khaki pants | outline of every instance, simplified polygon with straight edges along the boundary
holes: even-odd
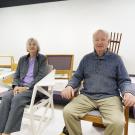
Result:
[[[65,124],[67,129],[68,129],[69,135],[82,135],[81,125],[80,123],[80,119],[90,111],[96,108],[98,108],[99,109],[102,116],[103,123],[106,127],[105,130],[104,135],[122,135],[125,122],[123,110],[122,104],[120,98],[116,96],[102,99],[98,100],[93,100],[84,95],[80,94],[72,100],[69,104],[65,106],[63,112]]]

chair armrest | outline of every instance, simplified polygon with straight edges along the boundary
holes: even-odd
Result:
[[[121,97],[122,103],[124,107],[124,110],[125,122],[124,135],[127,135],[128,133],[128,127],[129,113],[129,107],[124,105],[124,103],[122,95],[120,95]]]
[[[43,78],[38,82],[35,84],[34,88],[38,86],[54,86],[55,82],[55,70],[53,70]]]
[[[11,71],[11,72],[4,73],[0,75],[0,80],[6,79],[7,77],[12,76],[14,75],[15,71]]]
[[[6,71],[8,72],[4,72],[0,74],[0,85],[4,87],[5,88],[11,89],[12,87],[12,83],[11,83],[14,75],[15,73],[15,71]]]
[[[80,92],[79,88],[80,87],[74,89],[74,95],[76,98],[77,94],[78,96]]]
[[[80,91],[83,87],[83,83],[82,81],[79,87],[78,85],[78,87],[74,89],[75,95],[76,96],[80,94]]]
[[[31,111],[34,104],[35,99],[36,95],[38,90],[39,92],[38,88],[44,86],[46,86],[51,87],[49,86],[54,86],[55,82],[55,70],[53,70],[42,79],[38,82],[36,83],[34,87],[32,96],[29,110]]]

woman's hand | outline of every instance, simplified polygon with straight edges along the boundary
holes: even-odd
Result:
[[[16,86],[13,90],[14,95],[21,93],[27,90],[29,88],[25,87],[22,87]]]

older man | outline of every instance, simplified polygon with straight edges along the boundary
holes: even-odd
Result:
[[[62,97],[69,99],[73,97],[74,97],[74,89],[78,87],[83,79],[83,89],[81,90],[81,94],[74,98],[64,109],[64,118],[66,127],[69,133],[69,135],[82,135],[80,120],[80,119],[90,111],[96,108],[99,109],[100,112],[102,116],[103,123],[106,127],[105,130],[104,135],[122,135],[125,120],[124,119],[123,109],[122,104],[120,97],[120,92],[121,92],[124,98],[124,104],[127,106],[133,106],[135,103],[135,98],[134,96],[135,94],[131,85],[131,81],[126,70],[124,65],[120,57],[120,56],[117,55],[113,53],[109,52],[107,48],[109,43],[109,36],[107,32],[103,30],[97,30],[93,35],[94,51],[95,49],[95,51],[84,56],[80,63],[78,68],[72,78],[69,82],[67,86],[62,92]]]

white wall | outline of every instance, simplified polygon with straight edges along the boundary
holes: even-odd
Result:
[[[14,55],[17,62],[19,57],[25,54],[25,45],[26,41],[29,37],[33,37],[37,38],[39,42],[41,47],[42,53],[46,54],[67,53],[65,54],[71,53],[75,55],[74,70],[78,64],[83,55],[92,51],[93,49],[92,40],[92,33],[99,28],[107,29],[110,32],[122,32],[123,34],[121,46],[120,50],[120,54],[124,60],[129,73],[131,74],[135,74],[135,50],[134,30],[135,20],[135,0],[69,0],[67,1],[54,2],[48,3],[38,4],[23,6],[4,8],[0,8],[0,55]]]

